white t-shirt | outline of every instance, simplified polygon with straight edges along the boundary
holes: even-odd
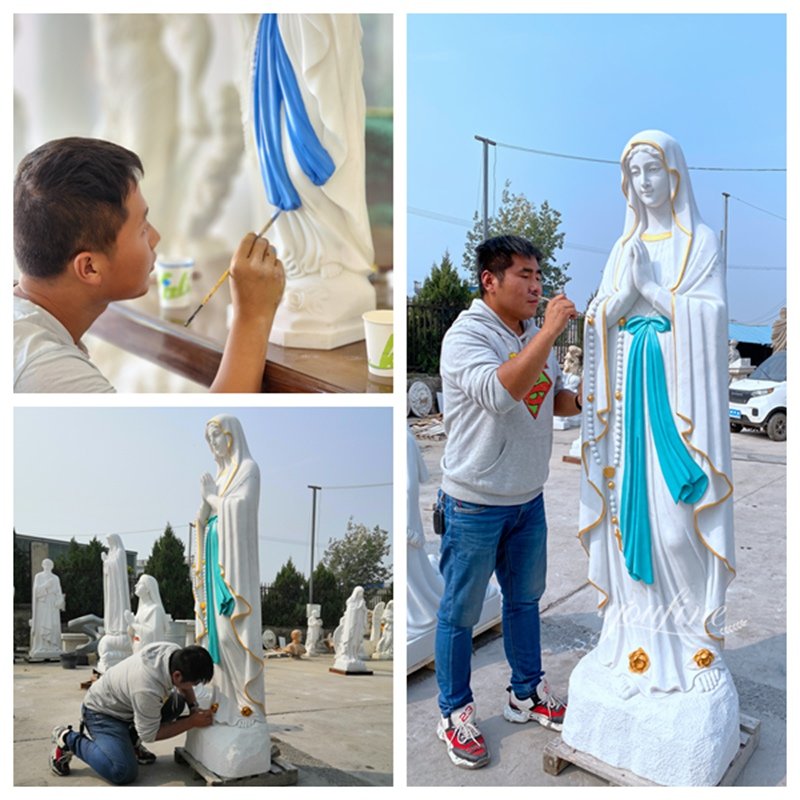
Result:
[[[108,393],[116,390],[92,362],[82,341],[76,344],[66,328],[52,315],[43,308],[24,298],[14,296],[14,392],[65,392]]]

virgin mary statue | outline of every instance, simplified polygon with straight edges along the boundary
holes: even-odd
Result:
[[[664,132],[649,130],[632,137],[621,154],[622,188],[627,204],[623,233],[614,246],[586,317],[580,539],[589,556],[589,581],[597,590],[604,623],[597,647],[578,666],[570,680],[570,699],[563,737],[568,744],[659,783],[716,784],[738,747],[738,697],[722,657],[725,592],[734,572],[730,439],[727,406],[727,316],[725,272],[713,231],[700,220],[685,160],[679,144]],[[676,748],[704,745],[705,753],[676,752],[671,739],[686,740]]]
[[[215,715],[213,727],[194,730],[187,739],[187,749],[215,773],[228,777],[257,774],[269,768],[269,737],[265,720],[263,661],[262,656],[258,541],[257,523],[260,489],[259,468],[251,457],[241,424],[236,417],[219,414],[206,424],[205,436],[217,466],[216,478],[207,473],[201,477],[201,506],[197,516],[198,560],[195,566],[197,641],[210,652],[215,665],[212,687]]]

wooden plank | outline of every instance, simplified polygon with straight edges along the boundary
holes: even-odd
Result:
[[[271,786],[284,786],[297,784],[298,777],[296,768],[280,756],[278,748],[273,744],[272,748],[271,763],[269,771],[261,774],[239,778],[225,778],[214,773],[197,760],[183,747],[176,747],[174,751],[174,758],[177,763],[186,765],[196,773],[209,786],[225,786],[248,785]]]
[[[565,744],[560,736],[548,742],[543,751],[543,768],[545,773],[556,776],[571,764],[602,779],[615,786],[657,786],[658,784],[643,778],[630,771],[609,765],[589,754],[576,750]],[[718,785],[723,786],[732,786],[757,747],[760,740],[760,721],[745,715],[740,715],[740,747]]]

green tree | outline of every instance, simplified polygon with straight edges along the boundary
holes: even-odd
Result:
[[[88,614],[103,615],[104,605],[102,553],[109,551],[97,538],[93,538],[87,546],[80,546],[73,537],[66,552],[54,560],[54,573],[59,576],[63,592],[66,596],[65,611],[65,618],[69,620]]]
[[[391,566],[384,563],[384,559],[389,555],[391,548],[388,531],[376,526],[371,530],[361,523],[354,523],[352,516],[348,521],[344,538],[331,540],[322,560],[335,576],[344,595],[348,596],[356,586],[362,586],[367,592],[391,580],[392,574]]]
[[[262,598],[262,625],[280,627],[305,627],[307,618],[305,613],[308,588],[306,578],[295,568],[291,556],[277,574],[272,584]]]
[[[194,617],[194,603],[190,573],[183,542],[176,537],[170,523],[167,522],[164,533],[154,544],[150,555],[144,567],[144,572],[157,580],[164,609],[175,619],[190,619]]]
[[[326,626],[330,629],[335,629],[344,611],[346,599],[334,573],[323,563],[319,563],[315,568],[313,574],[313,602],[322,605],[322,618]]]
[[[506,181],[502,194],[500,207],[494,216],[488,217],[488,233],[490,238],[501,235],[518,235],[530,240],[543,254],[540,266],[543,272],[543,283],[545,296],[552,296],[562,291],[569,279],[566,273],[570,265],[566,262],[556,264],[556,251],[563,248],[564,233],[559,231],[562,216],[544,200],[538,208],[522,194],[511,193],[510,181]],[[467,235],[463,260],[463,268],[469,275],[476,275],[475,249],[484,239],[482,218],[475,212],[472,229]]]
[[[422,304],[459,305],[463,308],[467,307],[472,298],[474,293],[468,281],[460,276],[457,269],[453,264],[448,249],[443,254],[440,264],[433,263],[429,274],[411,302]]]
[[[468,306],[475,295],[467,280],[461,278],[452,262],[449,252],[445,251],[439,264],[433,263],[431,271],[419,291],[409,302],[407,312],[407,349],[409,370],[429,374],[438,373],[442,337],[460,312]]]

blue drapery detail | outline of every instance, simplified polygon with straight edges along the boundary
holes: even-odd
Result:
[[[253,97],[255,137],[262,177],[270,204],[285,211],[301,207],[301,200],[289,176],[285,162],[281,138],[281,108],[284,110],[288,135],[296,158],[303,171],[315,185],[323,185],[335,171],[335,164],[314,131],[305,108],[296,77],[281,38],[276,14],[264,14],[261,18],[257,34],[254,58]]]
[[[645,317],[638,316],[627,321],[625,328],[633,337],[629,352],[625,389],[626,401],[625,426],[625,464],[620,513],[620,529],[626,566],[631,577],[646,584],[653,584],[652,552],[647,480],[645,398],[648,418],[661,471],[674,503],[694,504],[702,497],[708,485],[708,478],[691,457],[676,427],[670,406],[663,359],[657,333],[670,331],[670,322],[665,316]]]
[[[208,650],[214,663],[220,664],[219,646],[216,622],[216,614],[231,617],[235,606],[235,601],[223,579],[219,564],[219,553],[217,528],[218,518],[216,514],[209,518],[206,527],[204,554],[205,561],[204,576],[206,591],[206,609],[208,640]]]

